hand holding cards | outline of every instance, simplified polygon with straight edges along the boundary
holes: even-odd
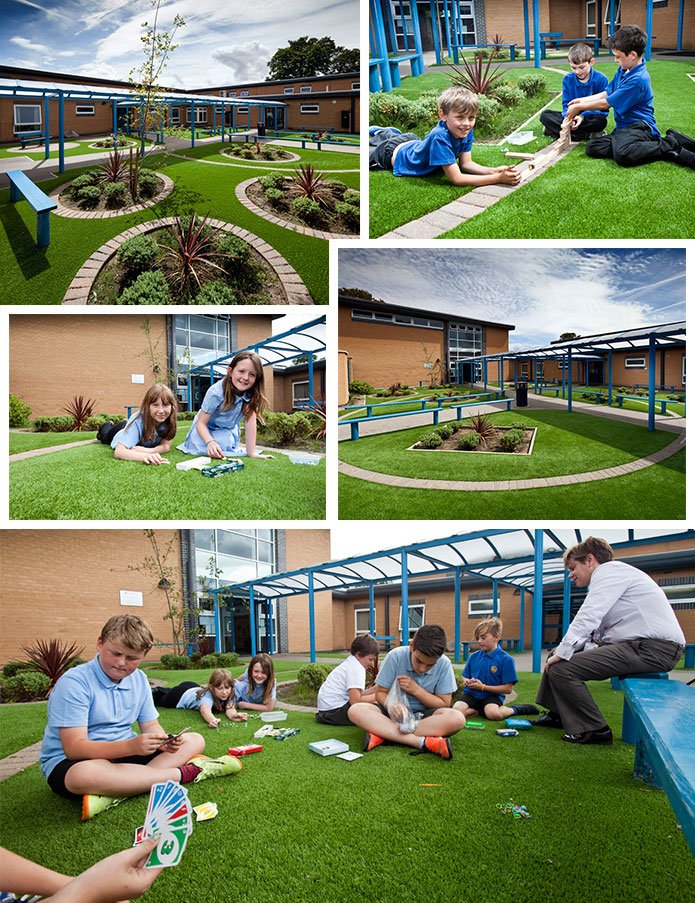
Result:
[[[144,825],[135,832],[135,845],[156,834],[160,835],[157,846],[145,862],[145,868],[155,868],[173,866],[178,864],[184,851],[188,837],[192,832],[192,812],[186,789],[176,782],[170,781],[164,783],[157,783],[152,786]]]
[[[166,738],[158,748],[162,749],[172,742],[178,739],[183,734],[191,729],[189,725],[176,734],[169,733]]]

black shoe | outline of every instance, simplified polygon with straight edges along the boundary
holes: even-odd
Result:
[[[669,136],[675,139],[679,146],[690,151],[695,151],[695,139],[692,138],[674,129],[668,129],[665,136]]]
[[[613,736],[610,728],[607,725],[605,728],[595,731],[588,731],[575,734],[566,733],[562,735],[561,739],[567,742],[581,744],[606,745],[612,745],[613,741]]]
[[[97,441],[102,441],[107,434],[110,429],[114,426],[114,422],[110,420],[102,424],[98,429],[96,437]]]
[[[681,166],[688,168],[695,169],[695,152],[688,150],[682,147],[677,151],[668,151],[663,155],[663,159]]]
[[[531,722],[532,725],[537,726],[541,726],[557,728],[562,728],[563,726],[561,721],[558,715],[552,711],[548,711],[540,717]]]
[[[509,706],[514,709],[516,715],[539,715],[539,709],[535,705],[529,704],[522,704],[516,705]]]

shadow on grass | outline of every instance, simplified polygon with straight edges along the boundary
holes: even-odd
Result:
[[[0,220],[6,233],[9,245],[25,278],[29,279],[48,269],[50,265],[46,258],[46,248],[37,248],[35,235],[31,232],[17,210],[15,203],[10,202],[0,208]]]

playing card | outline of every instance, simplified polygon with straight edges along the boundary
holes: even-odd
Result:
[[[145,864],[145,868],[151,868],[178,865],[184,850],[187,839],[192,831],[192,811],[186,789],[178,783],[170,781],[152,785],[144,827],[136,832],[136,843],[155,834],[159,835],[158,847],[153,851]]]
[[[145,864],[145,868],[153,868],[174,866],[178,864],[184,851],[188,835],[188,831],[184,825],[174,830],[167,830],[162,832],[159,842],[156,848],[150,855]]]
[[[218,814],[218,808],[216,803],[212,802],[208,802],[192,808],[196,815],[196,821],[201,821],[213,818]]]

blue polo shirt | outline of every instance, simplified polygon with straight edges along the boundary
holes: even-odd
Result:
[[[608,86],[608,80],[606,76],[592,67],[589,78],[586,82],[581,82],[573,71],[564,76],[562,83],[562,112],[566,116],[569,103],[573,100],[590,96],[605,91]],[[581,116],[605,115],[604,111],[596,110],[584,111]]]
[[[71,669],[60,677],[49,697],[47,712],[48,722],[44,734],[40,757],[41,769],[45,777],[49,776],[54,767],[66,758],[60,738],[59,728],[87,727],[89,741],[109,741],[129,739],[136,735],[131,726],[136,722],[141,723],[157,720],[158,714],[153,702],[151,690],[145,674],[137,669],[116,684],[102,671],[97,655],[92,661]]]
[[[516,683],[518,678],[513,657],[498,645],[490,654],[481,649],[473,653],[464,665],[463,678],[477,678],[486,686],[496,686],[509,683]],[[491,694],[489,692],[466,688],[465,692],[472,694],[475,698],[482,699]],[[500,704],[504,698],[498,694]]]
[[[385,658],[379,670],[376,680],[376,685],[388,690],[398,676],[406,675],[410,677],[427,692],[438,695],[454,693],[457,686],[453,668],[450,661],[446,656],[442,655],[432,668],[421,674],[417,673],[412,666],[410,646],[396,648],[390,651]],[[414,696],[408,693],[411,709],[415,712],[423,712],[428,708]]]
[[[243,675],[235,679],[234,687],[235,701],[248,702],[254,704],[263,704],[264,684],[259,685],[254,683],[250,691],[248,673],[244,673]],[[276,683],[274,683],[269,699],[276,700]]]
[[[644,61],[627,71],[619,68],[608,86],[606,100],[613,109],[616,128],[626,128],[640,121],[646,122],[655,137],[660,137],[660,133],[656,125],[653,104],[654,97],[649,74]]]
[[[474,138],[472,129],[464,139],[455,139],[441,119],[438,124],[429,132],[425,139],[404,144],[396,156],[393,171],[394,176],[422,176],[436,172],[439,167],[455,163],[461,153],[471,149]]]

